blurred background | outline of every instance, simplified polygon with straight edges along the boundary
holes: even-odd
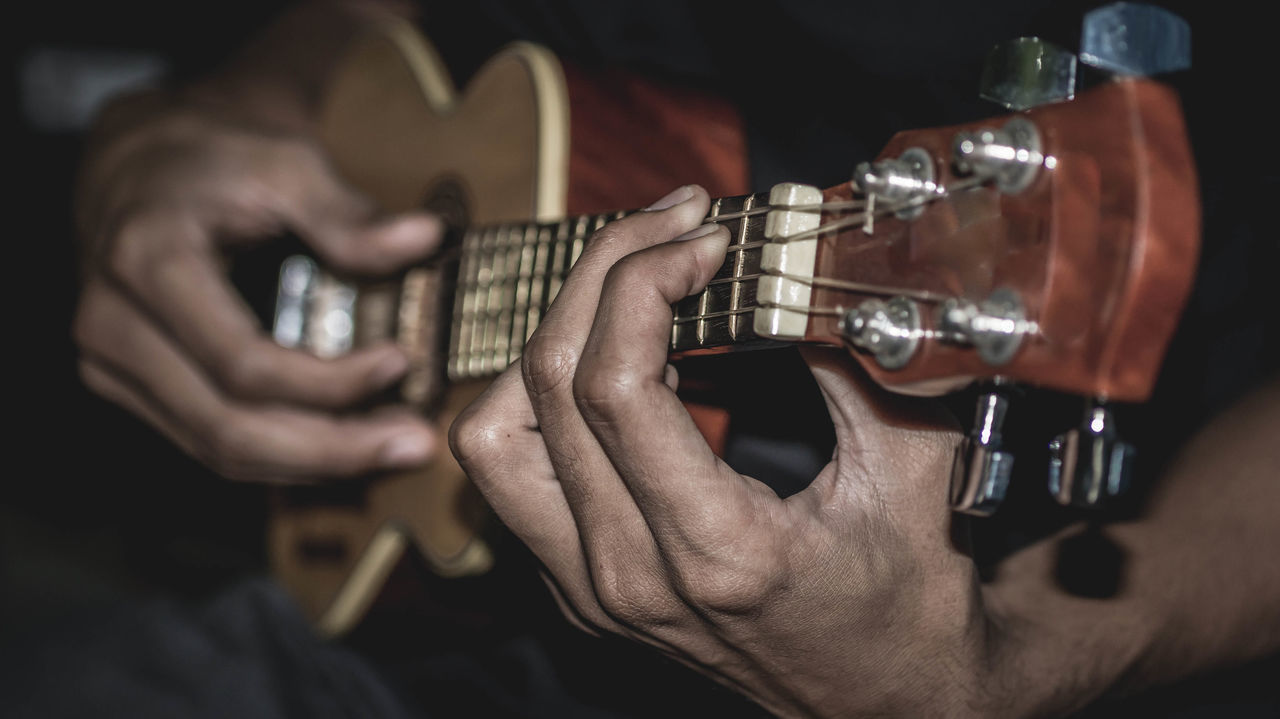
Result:
[[[77,286],[71,194],[85,130],[103,101],[118,91],[195,76],[213,66],[287,4],[280,1],[215,3],[33,3],[22,6],[10,23],[6,109],[16,134],[8,144],[17,159],[9,184],[8,270],[11,331],[6,343],[11,390],[5,444],[10,463],[0,482],[0,675],[22,661],[44,638],[83,630],[83,617],[104,616],[120,607],[158,601],[196,607],[229,586],[264,575],[265,489],[219,480],[126,413],[88,394],[76,379],[75,354],[68,333]],[[1254,210],[1277,191],[1273,139],[1249,105],[1275,81],[1275,60],[1246,63],[1236,52],[1237,32],[1248,33],[1248,17],[1235,16],[1230,34],[1197,36],[1197,79],[1183,80],[1198,99],[1191,121],[1197,134],[1197,162],[1221,176],[1244,172],[1245,191],[1230,187],[1206,194],[1206,200]],[[1084,716],[1239,717],[1280,716],[1280,661],[1272,660],[1091,711]],[[1221,353],[1238,355],[1208,391],[1225,397],[1241,391],[1239,365],[1252,372],[1275,365],[1275,319],[1270,315],[1263,323],[1225,329]],[[1232,316],[1232,308],[1275,299],[1262,293],[1265,256],[1254,253],[1252,266],[1218,265],[1218,286],[1236,289],[1208,297],[1209,319]],[[1246,228],[1206,237],[1208,242],[1261,244],[1248,232],[1275,234],[1273,228],[1248,221]],[[1217,11],[1188,9],[1206,22],[1192,22],[1197,33],[1210,26]],[[0,682],[0,716],[19,688]],[[670,687],[688,679],[674,671]],[[1197,342],[1204,333],[1182,338],[1183,344]]]

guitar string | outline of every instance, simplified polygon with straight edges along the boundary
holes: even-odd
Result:
[[[792,241],[818,236],[863,223],[864,229],[870,231],[869,217],[879,217],[942,199],[955,192],[982,185],[986,182],[981,177],[957,181],[948,187],[939,187],[934,193],[903,202],[875,205],[873,197],[866,200],[833,201],[785,207],[761,206],[742,211],[710,216],[703,221],[721,224],[764,214],[777,209],[796,211],[845,211],[862,210],[812,229],[786,238],[730,245],[726,250],[726,256],[765,245],[772,241]],[[946,297],[932,292],[854,282],[828,277],[807,277],[767,270],[759,273],[713,279],[708,285],[744,282],[767,275],[773,275],[810,285],[858,293],[885,296],[900,295],[931,303],[940,301]],[[673,317],[673,325],[745,314],[761,307],[776,307],[818,314],[844,314],[842,306],[793,308],[775,303],[762,302],[728,310]],[[479,283],[462,285],[468,289],[491,289],[491,285],[560,279],[571,270],[571,266],[552,272],[518,273],[504,276],[502,283]],[[556,228],[571,224],[590,227],[621,216],[622,212],[605,215],[585,216],[557,223]],[[494,231],[491,238],[505,233],[507,238],[528,236],[528,226],[511,226]],[[521,248],[529,246],[529,242],[490,244],[482,241],[473,243],[479,249]],[[845,250],[857,252],[888,243],[890,239],[878,237]],[[589,233],[575,233],[572,237],[556,238],[551,242],[568,245],[585,240]],[[482,313],[488,316],[501,316],[516,308],[500,307]],[[507,348],[482,349],[486,354],[507,354]],[[525,342],[513,337],[510,350],[519,350]],[[465,314],[460,319],[474,319],[481,313]]]
[[[816,237],[867,222],[867,212],[856,212],[828,223],[792,236],[732,245],[726,248],[726,255],[763,246],[772,242],[783,243]],[[762,206],[739,212],[706,217],[704,223],[723,223],[767,213],[774,210],[809,211],[830,209],[846,211],[868,207],[865,201],[834,201],[787,207]],[[872,209],[871,216],[880,217],[943,199],[953,193],[982,185],[986,180],[976,177],[957,181],[948,187],[940,187],[934,192],[922,198],[889,204],[880,204]],[[573,266],[528,274],[505,275],[499,284],[485,281],[461,282],[459,286],[468,289],[486,289],[495,284],[502,285],[526,279],[562,278],[571,271]],[[509,242],[479,247],[475,249],[507,250],[539,245],[543,243]],[[585,241],[589,233],[553,240],[550,244],[568,245],[578,241]],[[843,250],[857,252],[884,243],[878,237],[876,241],[866,242]],[[521,236],[528,233],[509,231],[528,226],[522,225],[500,226],[494,234],[507,230],[507,236]],[[607,213],[603,215],[588,216],[594,220],[614,216],[619,213]],[[592,224],[582,222],[587,216],[577,219],[573,224]],[[569,220],[557,224],[567,224]]]

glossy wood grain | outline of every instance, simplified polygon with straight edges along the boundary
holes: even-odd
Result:
[[[1049,162],[1030,189],[1010,196],[988,187],[955,193],[930,205],[919,219],[878,218],[871,236],[857,229],[824,236],[820,241],[817,275],[960,297],[979,302],[1000,286],[1017,290],[1040,333],[1028,337],[1012,361],[998,368],[987,364],[971,348],[925,339],[915,357],[901,370],[884,370],[867,354],[857,356],[877,382],[906,393],[938,394],[979,378],[1001,376],[1067,392],[1138,402],[1149,394],[1191,286],[1200,242],[1199,197],[1182,114],[1174,91],[1153,81],[1131,79],[1109,82],[1069,102],[1047,106],[1027,113],[1042,133]],[[955,181],[949,157],[956,131],[1001,127],[1006,117],[956,127],[900,133],[884,148],[881,157],[895,157],[908,147],[923,147],[935,158],[943,186]],[[814,316],[810,323],[807,340],[840,344],[835,317]],[[814,291],[813,306],[855,306],[866,296],[823,288]],[[826,191],[827,200],[850,200],[852,190],[846,185]],[[935,306],[921,305],[926,331],[936,328]]]

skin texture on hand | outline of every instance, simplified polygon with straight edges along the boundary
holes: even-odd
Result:
[[[389,342],[334,359],[322,359],[275,345],[227,281],[224,252],[234,245],[263,241],[292,231],[334,269],[368,275],[387,274],[428,256],[439,243],[443,229],[438,219],[423,212],[385,218],[371,203],[341,181],[308,133],[301,94],[276,93],[278,107],[270,110],[251,99],[261,95],[264,76],[285,84],[286,72],[264,72],[238,85],[234,76],[207,81],[202,88],[139,96],[119,101],[100,119],[82,170],[76,209],[82,249],[83,285],[73,327],[83,381],[97,393],[135,413],[220,474],[237,479],[290,482],[349,476],[424,463],[439,443],[427,422],[406,408],[387,407],[371,413],[353,413],[350,408],[396,381],[407,369],[407,357]],[[329,7],[307,6],[292,21],[309,27],[334,25]],[[234,95],[235,87],[246,87],[244,98]]]
[[[1121,592],[1105,600],[1074,595],[1057,580],[1054,568],[1063,544],[1084,528],[1075,525],[1004,560],[991,583],[980,583],[946,499],[950,464],[959,435],[935,403],[888,394],[873,384],[843,352],[812,348],[803,353],[827,402],[838,442],[831,461],[805,490],[783,499],[754,479],[737,474],[710,451],[675,395],[676,373],[666,362],[672,303],[702,288],[722,261],[728,237],[720,227],[698,227],[709,201],[698,188],[681,188],[645,211],[606,226],[593,237],[523,355],[522,367],[507,371],[453,424],[450,447],[500,516],[544,563],[546,580],[567,617],[585,631],[615,633],[649,645],[786,716],[1060,716],[1102,696],[1122,694],[1280,649],[1280,566],[1241,548],[1276,546],[1279,532],[1273,514],[1280,497],[1276,432],[1280,425],[1280,382],[1275,382],[1209,426],[1169,469],[1144,516],[1100,530],[1128,554]]]
[[[455,453],[507,525],[525,540],[545,565],[550,583],[569,616],[591,631],[613,632],[647,643],[786,716],[920,710],[923,714],[964,713],[964,692],[984,666],[985,628],[973,565],[951,542],[944,476],[959,436],[930,403],[904,402],[870,386],[843,354],[817,351],[807,355],[835,422],[839,450],[809,488],[786,499],[726,466],[708,448],[673,391],[674,378],[666,362],[671,303],[703,287],[723,260],[728,238],[722,227],[697,227],[709,203],[702,189],[685,187],[646,211],[609,225],[594,236],[525,351],[522,367],[507,371],[454,425],[450,438]]]

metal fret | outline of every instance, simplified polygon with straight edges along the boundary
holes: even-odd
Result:
[[[485,354],[485,342],[489,321],[487,309],[489,284],[493,275],[494,244],[498,228],[487,228],[481,233],[477,254],[475,281],[474,303],[469,309],[471,313],[472,333],[469,351],[467,374],[473,377],[483,376],[486,372],[484,360]]]
[[[512,306],[510,340],[507,361],[508,365],[514,363],[521,355],[527,335],[526,330],[528,321],[532,286],[534,279],[534,265],[538,244],[538,235],[541,228],[535,225],[528,225],[523,228],[522,239],[518,248],[519,256]]]
[[[495,306],[491,308],[491,313],[496,313],[496,335],[490,360],[491,371],[500,372],[506,369],[510,363],[511,332],[517,286],[519,261],[524,237],[524,227],[510,226],[506,228],[503,242],[498,252],[496,264],[502,265],[500,277],[496,277],[494,282],[497,289],[497,301]]]
[[[468,313],[473,310],[476,288],[475,277],[479,239],[479,232],[467,232],[461,243],[458,277],[453,312],[453,327],[451,331],[449,373],[454,379],[466,376],[469,365],[469,351],[471,339],[474,329],[474,313]]]
[[[591,234],[604,225],[627,215],[626,211],[566,218],[558,223],[496,226],[467,234],[462,244],[449,351],[450,376],[456,380],[498,373],[518,360],[528,340],[558,293],[569,270],[578,261]],[[673,352],[746,342],[755,338],[751,327],[762,244],[765,195],[718,199],[713,204],[707,221],[721,221],[733,235],[725,260],[705,290],[675,303],[671,342]]]
[[[524,338],[526,342],[541,322],[545,307],[549,304],[548,299],[550,278],[547,269],[550,265],[554,239],[557,231],[553,225],[543,225],[538,228],[537,234],[538,242],[533,269],[534,275],[531,284],[531,292]]]
[[[556,235],[552,244],[549,263],[546,269],[548,276],[548,290],[544,305],[544,309],[551,305],[562,286],[573,237],[579,232],[580,228],[585,227],[585,216],[571,219],[566,219],[557,225]]]
[[[712,281],[705,290],[675,304],[670,348],[674,351],[680,351],[748,342],[755,339],[752,323],[752,311],[755,304],[756,286],[760,271],[760,258],[763,234],[763,214],[758,209],[768,200],[766,195],[752,195],[734,198],[723,198],[713,203],[708,221],[718,221],[729,229],[732,237],[724,262],[714,275]]]

